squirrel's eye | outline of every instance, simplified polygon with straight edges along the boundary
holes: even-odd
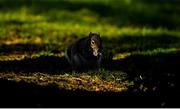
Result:
[[[92,39],[91,44],[93,44],[94,46],[95,43]]]

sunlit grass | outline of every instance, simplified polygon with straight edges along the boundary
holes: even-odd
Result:
[[[165,49],[161,48],[157,48],[157,49],[150,50],[138,52],[138,51],[132,53],[132,55],[138,55],[136,54],[141,55],[153,55],[166,54],[170,54],[174,53],[175,55],[175,53],[180,51],[180,48],[171,48]]]
[[[133,36],[141,36],[143,37],[151,35],[154,36],[161,35],[165,34],[171,36],[175,36],[179,37],[180,36],[180,32],[175,30],[168,30],[164,28],[158,28],[138,27],[118,27],[114,25],[107,24],[100,24],[102,23],[92,25],[86,24],[73,23],[65,22],[60,23],[56,22],[57,23],[47,22],[36,22],[38,23],[26,24],[26,23],[19,26],[13,24],[2,26],[0,26],[1,30],[1,35],[2,35],[1,39],[9,39],[18,37],[19,38],[25,39],[24,41],[27,42],[26,39],[28,40],[35,39],[34,41],[37,41],[37,38],[41,38],[39,39],[40,41],[38,42],[47,43],[51,43],[57,41],[57,42],[61,41],[64,36],[65,38],[67,34],[75,33],[79,37],[84,37],[88,35],[90,31],[95,32],[100,32],[103,38],[104,37],[112,38],[114,37]],[[55,40],[58,39],[59,37],[59,40]]]
[[[87,74],[74,74],[54,75],[50,75],[37,72],[37,73],[30,74],[26,74],[20,73],[19,74],[13,73],[0,73],[0,79],[6,79],[10,81],[14,81],[18,82],[23,81],[26,83],[34,83],[41,86],[48,86],[52,85],[52,84],[56,86],[60,89],[72,90],[76,90],[79,89],[88,91],[105,92],[120,92],[125,91],[134,84],[133,83],[133,82],[128,81],[124,81],[119,83],[111,81],[108,82],[108,81],[103,80],[97,76],[96,75],[92,76],[91,76]]]
[[[122,59],[127,57],[136,55],[143,56],[151,56],[160,55],[171,54],[175,54],[180,51],[180,48],[165,48],[167,49],[163,48],[155,48],[157,49],[149,50],[140,51],[128,52],[117,53],[113,56],[113,60]]]
[[[29,59],[33,59],[38,58],[43,56],[47,56],[51,57],[49,56],[58,57],[63,57],[64,55],[64,51],[63,51],[59,53],[54,53],[50,51],[38,51],[40,52],[27,53],[29,52],[20,53],[2,54],[0,56],[0,61],[10,61],[17,60],[21,61],[19,60]]]
[[[0,39],[8,39],[6,40],[12,39],[18,37],[22,38],[25,43],[37,41],[37,40],[38,39],[33,37],[38,37],[39,39],[39,43],[51,43],[62,42],[62,37],[66,37],[67,34],[75,33],[80,37],[82,37],[86,35],[91,31],[100,32],[102,35],[102,37],[118,37],[131,35],[129,36],[139,36],[158,35],[165,34],[171,36],[171,35],[179,37],[180,36],[180,32],[177,30],[169,30],[163,27],[158,27],[154,28],[146,26],[131,26],[131,24],[128,26],[120,26],[114,23],[111,23],[108,16],[101,16],[97,13],[91,10],[83,8],[79,10],[72,11],[68,10],[61,10],[53,9],[49,10],[45,13],[41,12],[37,14],[32,11],[34,7],[22,6],[15,10],[1,11],[0,12]],[[108,0],[106,1],[98,1],[96,2],[100,4],[107,3],[115,3]],[[126,3],[127,2],[132,2],[129,0],[125,0],[122,2]],[[93,3],[93,1],[81,1],[84,2]],[[70,1],[73,2],[78,3],[78,1]],[[23,42],[23,41],[19,41],[19,43]]]

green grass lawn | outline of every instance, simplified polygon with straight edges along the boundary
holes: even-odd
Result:
[[[42,84],[49,85],[48,81],[52,82],[53,80],[57,86],[61,88],[63,87],[69,89],[83,89],[93,91],[123,91],[135,83],[131,80],[126,79],[134,72],[135,77],[143,75],[147,73],[156,71],[161,73],[160,69],[154,66],[158,65],[161,64],[160,68],[167,65],[161,63],[165,62],[169,65],[169,69],[173,69],[179,63],[176,60],[170,61],[174,55],[178,59],[180,48],[180,2],[177,0],[153,0],[149,1],[145,0],[43,0],[45,1],[37,0],[18,0],[14,1],[8,0],[0,0],[0,62],[1,66],[0,70],[1,74],[0,78],[9,79],[15,81],[19,81],[19,80],[36,83],[42,85]],[[65,70],[68,66],[63,65],[65,61],[63,59],[64,51],[67,46],[78,38],[87,36],[91,32],[100,32],[103,41],[105,57],[108,57],[109,53],[112,53],[112,67],[109,66],[100,72],[85,72],[84,76],[79,74],[73,74]],[[37,72],[45,78],[43,81],[39,80],[37,76]],[[123,71],[128,74],[127,78],[121,75]],[[63,75],[68,74],[70,76],[65,76],[63,80]],[[56,76],[53,76],[54,72],[56,72]],[[60,83],[64,80],[64,85]],[[150,66],[143,67],[147,64]],[[87,86],[83,85],[88,82]],[[107,62],[107,64],[111,64],[111,62]],[[28,73],[34,72],[34,74],[30,74]],[[95,85],[93,88],[91,84]],[[24,74],[20,73],[27,72]]]
[[[179,48],[180,35],[179,28],[180,21],[178,11],[179,13],[178,1],[162,1],[157,2],[153,1],[149,3],[149,2],[141,0],[134,1],[130,0],[116,1],[112,0],[102,1],[103,0],[95,1],[91,1],[87,0],[81,1],[76,0],[76,1],[71,0],[67,1],[60,0],[54,1],[44,0],[46,1],[34,1],[36,0],[24,1],[18,0],[14,3],[9,0],[8,1],[2,0],[0,3],[1,4],[0,17],[0,39],[1,44],[11,45],[16,44],[32,44],[41,45],[40,49],[44,44],[43,50],[48,51],[58,50],[61,51],[65,49],[76,37],[83,37],[87,36],[90,31],[100,32],[104,42],[105,47],[115,53],[117,52],[145,50],[151,49],[161,48],[165,49],[174,48]]]

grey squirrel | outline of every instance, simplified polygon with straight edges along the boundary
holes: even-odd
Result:
[[[68,61],[71,65],[73,70],[75,71],[79,71],[91,69],[97,69],[101,67],[102,55],[102,41],[99,33],[94,33],[90,32],[88,36],[89,37],[85,37],[78,40],[69,46],[68,47],[65,51],[65,56]]]

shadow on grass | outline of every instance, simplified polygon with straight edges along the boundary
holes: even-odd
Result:
[[[154,93],[148,93],[148,94],[144,92],[137,93],[139,92],[133,92],[132,90],[125,92],[118,93],[112,92],[95,92],[80,90],[71,91],[67,90],[59,89],[54,85],[52,84],[48,86],[40,86],[36,84],[28,83],[27,83],[23,81],[18,82],[5,80],[4,79],[0,79],[0,83],[1,89],[0,91],[1,101],[0,107],[11,107],[43,107],[80,107],[99,107],[104,108],[111,107],[177,107],[179,106],[178,102],[179,101],[174,98],[178,98],[177,93],[171,93],[171,94],[170,98],[169,96],[165,98],[163,95],[158,92]],[[168,98],[169,99],[171,100],[167,102]],[[166,104],[162,105],[165,101]],[[7,99],[7,98],[11,98],[12,99]]]
[[[18,44],[9,44],[11,45],[4,44],[0,44],[0,50],[1,54],[5,54],[16,53],[16,52],[19,53],[31,53],[43,51],[48,51],[54,53],[59,53],[62,51],[58,49],[61,47],[57,44],[32,44],[28,43],[24,44],[20,43]]]
[[[170,35],[162,34],[160,35],[136,36],[117,36],[116,38],[102,37],[105,46],[105,50],[111,50],[117,52],[115,53],[128,52],[137,51],[152,50],[158,48],[178,48],[180,45],[180,38],[176,36]],[[176,66],[170,65],[172,71],[176,70],[177,63],[176,58],[171,62],[170,60],[172,57],[178,57],[179,54],[171,54],[167,55],[159,54],[161,55],[149,56],[150,55],[144,56],[140,55],[135,56],[131,56],[121,60],[115,60],[110,64],[109,64],[111,60],[104,60],[105,64],[105,66],[110,65],[114,65],[108,68],[109,69],[114,69],[119,68],[119,70],[124,70],[127,72],[147,72],[152,71],[154,69],[159,70],[156,72],[168,71],[163,69],[168,69],[167,65],[171,64],[169,63],[174,63]],[[30,58],[26,58],[23,60],[17,60],[1,61],[0,64],[0,71],[10,71],[39,72],[37,71],[44,72],[63,72],[67,70],[69,66],[69,65],[64,57],[48,56],[43,56],[32,59]],[[1,44],[0,46],[0,50],[1,54],[26,53],[31,53],[43,51],[46,51],[54,53],[61,53],[60,46],[56,44],[10,44],[12,45]],[[158,69],[160,68],[157,66],[164,67],[165,65],[165,68]],[[146,71],[142,70],[144,69],[148,69]],[[68,42],[64,41],[62,41],[66,43]]]
[[[106,50],[111,50],[117,52],[115,53],[124,52],[141,51],[148,50],[152,50],[158,48],[179,48],[180,44],[180,37],[176,36],[177,35],[158,34],[156,35],[148,35],[144,36],[140,35],[132,35],[125,36],[127,35],[112,37],[102,37],[103,42],[105,47],[103,48]],[[25,52],[30,53],[42,51],[48,51],[54,53],[59,53],[62,51],[69,45],[76,40],[71,36],[67,36],[63,38],[58,40],[58,42],[53,44],[33,44],[29,43],[21,44],[23,43],[17,44],[9,44],[11,45],[4,44],[0,44],[0,50],[1,54],[4,53],[9,53],[18,52],[23,53]],[[60,44],[59,46],[59,42],[62,42],[61,46]],[[77,36],[76,39],[77,41]]]
[[[134,77],[138,75],[146,76],[151,77],[155,77],[153,78],[159,80],[165,78],[160,78],[158,77],[165,76],[174,77],[179,74],[178,73],[180,70],[180,68],[178,67],[180,64],[180,53],[178,50],[177,52],[164,54],[163,52],[161,55],[161,53],[153,55],[132,55],[123,59],[117,60],[112,60],[112,62],[109,62],[109,69],[114,70],[121,70],[129,73],[130,76]]]
[[[23,81],[19,82],[10,81],[1,79],[0,82],[1,88],[0,92],[1,98],[1,102],[0,107],[97,107],[95,106],[102,107],[135,107],[133,106],[142,107],[146,104],[141,105],[141,103],[144,103],[148,104],[148,101],[144,102],[141,99],[138,104],[138,102],[134,102],[136,96],[131,96],[134,94],[129,95],[125,93],[117,93],[113,92],[105,93],[92,92],[80,90],[73,91],[63,90],[58,89],[57,87],[52,85],[46,86],[39,86],[35,84],[33,84],[27,83]],[[158,102],[155,103],[148,106],[152,107],[157,106],[159,106]],[[6,99],[4,98],[8,98],[11,97],[11,99]],[[114,98],[119,98],[119,100],[118,100]],[[99,102],[98,100],[102,101],[103,102]]]
[[[180,61],[180,53],[178,50],[177,52],[164,54],[148,55],[132,55],[123,59],[117,60],[105,60],[104,63],[105,64],[104,68],[111,71],[116,70],[127,72],[129,76],[133,79],[141,75],[143,79],[135,82],[136,86],[126,92],[118,93],[112,92],[106,93],[94,92],[82,91],[84,90],[71,91],[59,89],[54,84],[47,86],[39,86],[36,84],[32,84],[24,82],[25,81],[16,82],[0,79],[0,84],[1,88],[0,92],[2,101],[1,104],[2,107],[63,107],[118,107],[175,107],[179,106],[179,102],[174,98],[179,98],[179,79],[178,72],[180,72],[180,67],[179,69]],[[69,65],[64,57],[47,56],[43,56],[38,58],[33,59],[29,59],[9,61],[0,61],[0,72],[23,72],[27,73],[39,72],[50,73],[69,72]],[[140,91],[138,90],[140,83],[150,88],[156,87],[156,91],[147,90],[149,91]],[[15,98],[7,101],[3,99],[8,98],[8,97]],[[30,100],[32,97],[33,101]],[[139,91],[134,91],[136,89]]]
[[[40,72],[52,74],[58,74],[62,72],[62,73],[66,72],[70,72],[71,70],[71,68],[69,64],[65,58],[65,57],[46,56],[40,56],[42,57],[32,58],[34,59],[29,58],[21,60],[4,61],[1,61],[0,64],[1,68],[0,66],[0,71],[3,72],[21,72],[23,73]]]
[[[118,52],[128,52],[137,51],[152,50],[158,48],[179,48],[180,44],[180,38],[176,36],[170,35],[162,34],[160,35],[151,35],[143,36],[139,35],[131,36],[118,36],[114,38],[107,37],[103,37],[102,39],[104,43],[106,49],[112,50]]]
[[[138,75],[150,75],[156,77],[158,75],[164,74],[173,73],[173,74],[180,70],[178,66],[180,64],[178,60],[180,60],[180,53],[178,50],[177,52],[169,53],[161,53],[149,55],[144,55],[140,54],[134,55],[129,56],[123,59],[117,60],[112,60],[104,59],[103,62],[103,66],[105,69],[112,70],[120,70],[124,71],[128,73],[132,76],[134,77]],[[2,60],[0,63],[0,71],[3,72],[35,72],[54,73],[67,72],[71,71],[71,68],[65,57],[49,56],[39,56],[41,57],[31,58],[27,58],[20,60]],[[4,48],[11,48],[12,49],[5,49],[7,53],[14,50],[17,50],[18,47],[20,47],[20,50],[25,51],[26,48],[27,50],[29,45],[23,46],[24,49],[21,48],[21,44],[17,46],[13,46],[16,48],[12,48],[11,47],[11,46]],[[36,48],[36,46],[33,47]],[[172,42],[174,41],[169,41]]]

